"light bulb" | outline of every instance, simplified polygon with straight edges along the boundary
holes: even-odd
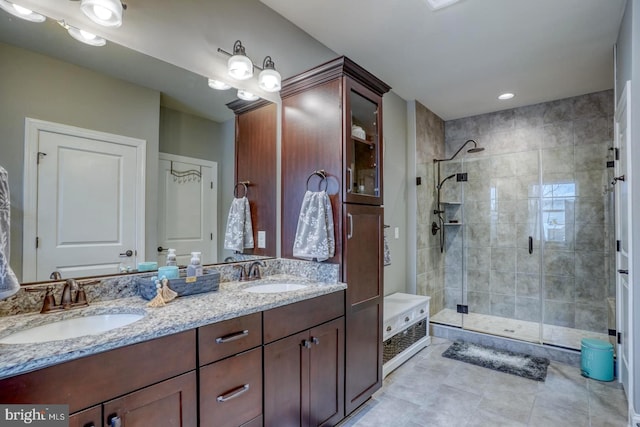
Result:
[[[93,10],[94,14],[99,18],[106,21],[110,19],[113,15],[113,13],[108,9],[100,5],[94,5]]]
[[[235,55],[228,59],[228,75],[237,80],[245,80],[251,78],[253,75],[253,64],[247,56],[243,55]]]

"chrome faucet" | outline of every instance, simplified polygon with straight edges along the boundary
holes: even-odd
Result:
[[[249,266],[248,271],[245,264],[240,264],[236,266],[240,269],[240,274],[239,281],[250,281],[257,280],[261,279],[261,273],[259,268],[260,266],[264,267],[266,265],[260,261],[253,261]]]

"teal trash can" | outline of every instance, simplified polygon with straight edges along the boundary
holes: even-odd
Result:
[[[596,339],[590,338],[585,338],[581,340],[581,367],[582,375],[591,378],[602,381],[612,381],[614,377],[613,345],[611,343]]]

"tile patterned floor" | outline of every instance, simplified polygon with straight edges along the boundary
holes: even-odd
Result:
[[[472,313],[463,316],[452,309],[443,309],[431,318],[431,321],[447,325],[462,327],[464,321],[464,329],[537,343],[539,343],[539,323],[482,314]],[[544,343],[576,349],[581,349],[581,338],[594,338],[613,343],[613,338],[601,333],[545,324],[543,328],[543,339]]]
[[[621,427],[626,426],[627,406],[625,394],[617,382],[606,383],[582,377],[578,368],[551,361],[545,382],[538,382],[445,358],[440,356],[452,342],[439,338],[433,338],[433,343],[385,378],[383,388],[339,426],[346,427],[458,427],[468,426],[499,427],[537,426],[544,427]]]

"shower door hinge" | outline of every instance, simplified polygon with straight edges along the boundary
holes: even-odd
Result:
[[[468,305],[457,304],[457,313],[466,314],[468,314]]]
[[[621,250],[621,242],[620,240],[616,240],[616,252],[620,252]]]
[[[617,335],[617,342],[618,344],[622,344],[622,336],[621,332],[618,332]]]
[[[421,177],[416,177],[416,185],[421,185]]]
[[[468,180],[468,174],[466,173],[457,173],[456,176],[456,181],[459,182],[467,182]]]
[[[606,163],[606,167],[609,168],[614,168],[615,166],[615,162],[613,161],[607,161]]]
[[[615,160],[619,160],[619,148],[614,148],[614,156]]]
[[[35,245],[36,249],[39,248],[39,237],[36,237],[35,241]]]
[[[614,329],[608,329],[608,335],[611,336],[616,337],[617,335],[617,331]]]

